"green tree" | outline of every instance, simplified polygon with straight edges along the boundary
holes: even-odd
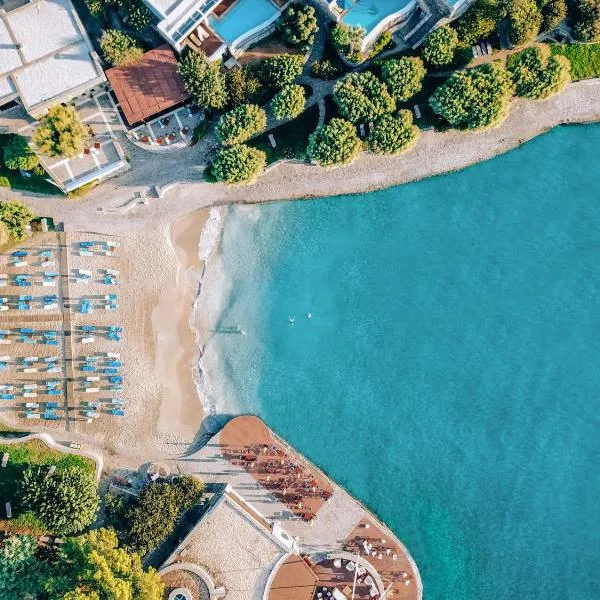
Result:
[[[512,83],[510,74],[498,62],[488,64],[484,64],[469,70],[455,72],[450,79],[436,90],[430,100],[430,104],[434,112],[444,117],[452,126],[470,129],[482,129],[498,124],[507,116],[509,103],[512,93]]]
[[[460,44],[465,47],[469,47],[478,42],[487,38],[493,34],[499,22],[506,14],[506,3],[498,0],[477,0],[458,20],[456,24],[456,28]]]
[[[178,519],[184,511],[201,498],[204,485],[194,477],[183,477],[171,482],[152,483],[142,490],[137,503],[129,509],[126,517],[128,524],[128,542],[132,549],[144,555],[161,543],[174,529]],[[245,146],[235,146],[226,150],[237,148],[248,148]],[[214,162],[217,163],[223,150]],[[215,168],[213,163],[213,173]]]
[[[6,167],[12,170],[23,170],[28,171],[33,169],[40,164],[37,156],[33,151],[28,144],[27,139],[22,136],[14,134],[10,136],[3,150],[3,160]]]
[[[341,115],[354,123],[366,122],[377,118],[383,114],[395,111],[395,99],[389,92],[386,85],[372,73],[368,71],[352,73],[346,76],[334,86],[333,98]]]
[[[264,170],[266,166],[266,156],[264,152],[255,148],[242,144],[222,149],[218,154],[213,162],[211,169],[212,175],[219,181],[230,184],[250,183],[254,181]]]
[[[35,218],[35,214],[23,203],[19,201],[0,201],[0,222],[5,225],[12,241],[19,242],[25,239],[27,231],[26,226]]]
[[[58,468],[52,475],[48,477],[48,466],[30,466],[23,474],[21,489],[24,504],[53,532],[64,534],[71,534],[80,532],[94,521],[98,508],[99,500],[96,481],[93,475],[81,467]]]
[[[296,78],[302,74],[304,64],[304,60],[303,56],[290,54],[281,54],[262,60],[258,68],[258,72],[261,79],[265,85],[274,90],[278,90],[289,84],[293,83]]]
[[[67,539],[59,551],[58,559],[54,565],[51,573],[45,581],[44,588],[50,600],[162,600],[164,587],[155,569],[143,570],[139,554],[128,552],[119,546],[117,537],[114,531],[107,529],[97,529],[79,537]]]
[[[230,111],[222,115],[219,120],[216,129],[217,138],[225,145],[233,145],[242,143],[266,129],[267,119],[265,111],[259,106],[252,104],[245,104],[236,107]]]
[[[41,153],[51,156],[75,157],[82,153],[90,134],[89,127],[83,124],[73,106],[54,105],[48,109],[46,114],[41,120],[33,137],[33,141]]]
[[[287,8],[282,17],[279,26],[279,30],[284,40],[288,43],[306,50],[314,44],[315,35],[318,30],[318,23],[315,10],[312,6],[303,5],[299,3],[294,3]]]
[[[397,115],[383,115],[376,123],[375,128],[368,137],[368,147],[370,151],[379,154],[397,155],[405,151],[414,145],[420,133],[419,129],[413,122],[413,116],[411,111],[407,110],[400,110]]]
[[[382,78],[396,101],[400,103],[408,100],[414,96],[421,90],[423,80],[426,74],[426,70],[421,59],[417,57],[402,57],[398,59],[384,60],[381,65],[382,73]]]
[[[134,38],[123,32],[118,30],[106,30],[103,34],[99,42],[105,60],[112,66],[125,66],[133,64],[139,61],[142,57],[144,53]]]
[[[566,0],[541,0],[539,3],[542,15],[542,31],[550,31],[555,29],[567,16],[567,4]]]
[[[363,40],[366,34],[365,29],[359,26],[350,26],[343,23],[338,23],[332,28],[330,36],[331,42],[335,48],[347,57],[356,61],[360,60],[360,53]]]
[[[304,110],[306,102],[306,96],[304,88],[299,85],[293,84],[285,87],[274,96],[271,102],[271,109],[276,119],[292,119],[301,114]]]
[[[542,25],[542,15],[535,1],[536,0],[512,0],[509,6],[509,35],[511,42],[515,45],[522,45],[533,41],[540,32]]]
[[[600,0],[572,0],[571,5],[571,18],[574,24],[573,31],[576,38],[582,41],[589,42],[595,42],[600,41]]]
[[[227,92],[230,107],[235,107],[244,104],[251,103],[259,98],[263,85],[250,68],[246,67],[230,69],[225,73]]]
[[[434,30],[426,37],[423,48],[423,56],[426,62],[436,67],[448,66],[453,62],[458,44],[458,36],[456,31],[451,27],[446,25]]]
[[[30,595],[35,597],[41,592],[43,579],[47,574],[46,565],[39,561],[36,555],[37,541],[33,536],[25,535],[19,535],[6,538],[0,544],[0,600],[12,600],[25,598]]]
[[[337,118],[333,118],[326,124],[319,126],[310,136],[307,151],[309,160],[325,167],[330,166],[348,164],[355,160],[361,151],[362,145],[357,135],[355,126],[347,120]]]
[[[128,27],[132,30],[138,32],[144,30],[151,24],[153,14],[149,8],[140,0],[116,0],[120,11]]]
[[[224,108],[228,101],[227,89],[225,76],[221,70],[221,61],[210,62],[203,53],[188,51],[178,63],[178,73],[182,76],[186,90],[192,97],[197,105],[207,110],[219,110]]]
[[[313,77],[325,80],[331,80],[335,79],[340,76],[341,70],[330,59],[324,59],[320,61],[313,61],[311,68],[311,73]]]
[[[544,99],[561,91],[570,80],[570,62],[566,57],[558,55],[551,56],[550,48],[545,45],[536,45],[511,55],[508,59],[507,67],[513,78],[517,95],[535,99]]]

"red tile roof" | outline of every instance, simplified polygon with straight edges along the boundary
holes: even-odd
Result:
[[[171,107],[188,100],[190,96],[185,90],[183,80],[177,72],[177,60],[172,50],[167,44],[144,54],[142,60],[130,66],[116,67],[106,70],[106,75],[117,97],[128,124],[132,126],[149,118]]]

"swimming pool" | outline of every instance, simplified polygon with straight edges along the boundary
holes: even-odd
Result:
[[[342,17],[342,22],[348,25],[363,27],[369,33],[375,28],[380,21],[392,14],[402,10],[414,2],[414,0],[354,0],[354,2],[346,0],[342,0],[337,3],[342,8],[347,8],[346,12]]]
[[[209,16],[209,23],[212,29],[222,38],[228,43],[232,43],[242,35],[274,17],[279,13],[279,9],[274,3],[269,0],[239,0],[219,18],[213,15]]]

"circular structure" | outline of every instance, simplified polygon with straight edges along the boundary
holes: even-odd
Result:
[[[177,588],[169,593],[168,600],[193,600],[193,596],[189,589],[183,588]]]

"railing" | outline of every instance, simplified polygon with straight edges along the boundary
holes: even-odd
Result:
[[[411,2],[401,9],[383,18],[364,38],[361,47],[361,52],[365,52],[369,47],[383,32],[399,22],[406,19],[414,10],[416,8],[417,4],[416,0],[412,0]]]

